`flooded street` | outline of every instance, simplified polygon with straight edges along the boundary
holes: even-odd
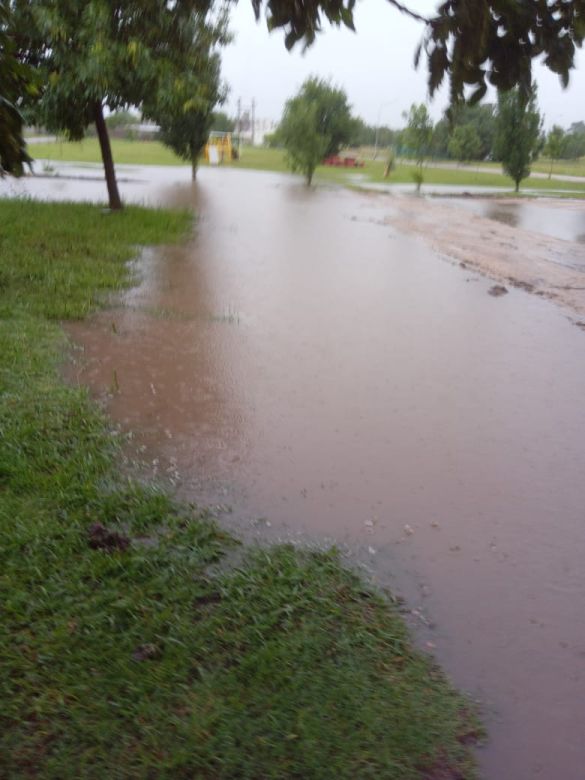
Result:
[[[446,204],[328,189],[308,190],[293,177],[205,168],[194,186],[186,169],[157,170],[147,182],[143,171],[129,171],[121,191],[134,200],[194,207],[200,216],[194,236],[185,246],[148,250],[135,265],[140,283],[126,294],[120,306],[67,329],[84,350],[73,369],[74,377],[107,402],[108,413],[127,430],[136,431],[137,445],[187,498],[233,506],[232,527],[261,530],[267,538],[333,539],[352,548],[380,583],[405,596],[419,622],[420,642],[433,652],[458,685],[481,700],[491,742],[478,755],[487,780],[584,780],[585,767],[585,333],[570,319],[583,305],[583,208],[560,209],[558,232],[535,233],[530,208],[517,203],[517,228],[474,206]],[[555,265],[546,285],[570,288],[571,312],[540,296],[512,287],[500,298],[487,293],[495,282],[476,272],[470,252],[472,236],[476,245],[489,240],[520,266],[532,246],[539,280],[547,258]],[[469,237],[455,245],[455,224],[468,221]],[[82,186],[82,196],[102,197],[103,183]],[[58,181],[61,197],[72,197],[76,183]],[[457,258],[446,263],[436,252]],[[43,180],[47,195],[55,183]]]

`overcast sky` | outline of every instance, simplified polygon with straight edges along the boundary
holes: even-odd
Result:
[[[413,66],[413,54],[424,30],[419,23],[401,14],[384,0],[358,0],[355,12],[356,34],[348,30],[328,27],[304,55],[300,47],[292,52],[286,52],[282,30],[269,34],[264,20],[256,24],[250,0],[240,0],[232,13],[231,28],[236,37],[235,42],[223,52],[223,75],[230,88],[226,110],[235,116],[237,99],[241,97],[243,105],[248,105],[255,97],[257,118],[280,119],[285,100],[296,92],[305,78],[310,75],[331,78],[335,84],[344,88],[356,114],[372,124],[403,125],[402,113],[414,102],[424,102],[427,98],[426,73],[423,59],[417,72]],[[569,89],[563,90],[557,77],[539,66],[534,70],[539,89],[539,104],[545,116],[545,126],[550,127],[554,123],[567,127],[571,122],[585,120],[585,52],[578,52],[577,68],[572,75]],[[439,119],[447,103],[447,90],[443,89],[428,106],[435,119]],[[412,0],[410,7],[428,16],[437,4],[431,0]]]

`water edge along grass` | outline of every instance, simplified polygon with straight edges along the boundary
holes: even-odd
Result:
[[[415,780],[447,771],[466,778],[475,777],[468,741],[479,730],[469,702],[457,693],[429,658],[414,650],[397,607],[342,566],[337,552],[300,551],[288,546],[249,551],[237,568],[215,572],[213,567],[235,543],[203,509],[179,504],[156,486],[127,477],[120,468],[118,439],[85,390],[65,385],[59,371],[68,344],[58,321],[85,316],[107,303],[109,294],[133,282],[127,266],[138,245],[177,241],[190,229],[190,213],[131,208],[109,215],[96,206],[1,200],[0,205],[0,635],[0,773],[1,777],[86,778],[365,778]]]

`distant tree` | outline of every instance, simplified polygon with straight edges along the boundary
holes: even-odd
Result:
[[[223,42],[225,31],[223,24],[217,26],[201,8],[198,0],[176,0],[172,3],[155,0],[86,0],[82,3],[71,0],[37,0],[15,3],[10,16],[11,33],[18,44],[21,58],[35,67],[41,78],[42,88],[40,99],[31,106],[31,118],[49,130],[61,131],[74,140],[82,139],[90,123],[95,123],[103,160],[111,209],[119,209],[122,205],[118,190],[104,108],[113,111],[152,102],[152,95],[160,95],[160,83],[173,74],[176,85],[186,76],[193,85],[193,45],[207,54],[211,48]]]
[[[460,162],[467,162],[479,159],[481,154],[482,145],[481,140],[475,128],[471,125],[459,125],[453,131],[448,146],[449,153],[452,157]]]
[[[303,101],[313,104],[316,108],[317,125],[320,133],[329,139],[325,154],[330,155],[338,153],[341,147],[347,144],[351,138],[352,120],[350,107],[346,92],[333,86],[327,81],[312,76],[304,82],[298,95]]]
[[[547,135],[545,144],[542,153],[550,159],[549,179],[551,178],[553,169],[554,162],[563,156],[565,144],[565,132],[560,126],[554,125]]]
[[[542,119],[537,107],[536,96],[536,87],[532,88],[527,99],[519,88],[515,87],[507,92],[500,92],[498,97],[497,118],[497,128],[495,148],[497,156],[502,162],[504,170],[514,180],[516,192],[519,191],[520,182],[530,174],[530,166],[542,148],[541,132],[542,124]]]
[[[352,117],[351,134],[349,140],[349,144],[356,147],[363,146],[373,146],[375,141],[376,129],[367,125],[361,117]]]
[[[191,29],[187,36],[192,45],[185,47],[182,60],[173,67],[168,67],[163,75],[159,78],[157,88],[143,104],[143,114],[154,121],[160,126],[160,139],[180,157],[190,162],[192,169],[192,179],[196,179],[199,157],[208,139],[214,116],[213,111],[217,104],[224,100],[225,92],[220,80],[220,59],[217,52],[210,51],[206,40],[201,41],[199,35],[199,22],[193,15],[189,21]]]
[[[453,126],[447,117],[443,117],[434,125],[430,148],[430,156],[442,159],[450,156],[449,149],[449,143],[453,130]]]
[[[301,172],[305,177],[307,185],[311,184],[315,169],[325,156],[331,142],[330,137],[320,131],[317,106],[297,96],[287,102],[279,131],[280,136],[287,153],[288,162],[291,170]]]
[[[380,127],[369,126],[369,130],[374,132],[374,142],[377,130],[378,142],[378,148],[386,148],[393,146],[395,143],[397,132],[393,129],[386,126],[378,126]]]
[[[286,150],[291,168],[302,172],[310,186],[316,165],[325,157],[337,153],[343,145],[349,142],[352,132],[352,119],[346,93],[342,90],[333,87],[327,82],[313,77],[304,82],[298,94],[287,101],[278,133]]]
[[[585,156],[585,122],[578,122],[572,124],[566,134],[563,152],[563,158],[568,159],[576,159]]]
[[[140,123],[140,119],[136,114],[126,110],[119,110],[112,113],[105,118],[106,125],[110,131],[116,130]]]
[[[471,126],[476,132],[480,140],[480,148],[476,159],[484,159],[489,156],[493,155],[494,143],[496,128],[495,105],[490,103],[470,105],[466,103],[460,103],[446,111],[452,129],[461,126]]]
[[[186,160],[191,164],[193,182],[196,178],[199,158],[208,139],[212,123],[212,109],[218,99],[217,92],[215,98],[210,95],[209,102],[193,99],[175,93],[173,104],[169,99],[157,108],[153,115],[157,117],[157,121],[160,127],[160,138],[163,143],[170,148],[180,157]]]
[[[235,120],[229,117],[226,113],[219,111],[213,111],[211,119],[211,130],[219,132],[232,132],[235,130],[236,124]]]
[[[264,145],[269,148],[282,148],[284,145],[283,139],[280,130],[280,125],[274,132],[266,134],[264,137]]]
[[[417,163],[421,166],[428,155],[430,150],[433,131],[433,124],[428,112],[427,107],[423,104],[418,105],[413,104],[408,112],[403,114],[407,121],[407,124],[403,138],[403,142],[409,147],[410,152]]]
[[[424,104],[417,105],[413,104],[408,113],[403,114],[407,121],[407,125],[404,131],[402,139],[407,148],[409,154],[413,156],[417,165],[417,169],[413,175],[418,191],[423,181],[423,175],[422,168],[424,161],[430,152],[433,132],[433,123]]]

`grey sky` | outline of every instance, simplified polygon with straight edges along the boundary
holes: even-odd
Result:
[[[355,14],[357,33],[343,29],[327,28],[304,55],[300,48],[290,53],[285,50],[282,32],[268,33],[264,21],[255,22],[250,0],[241,0],[233,11],[231,27],[236,36],[235,42],[223,52],[223,75],[230,87],[227,110],[235,115],[237,98],[241,97],[244,104],[256,99],[258,117],[279,120],[285,100],[293,94],[308,75],[315,74],[332,80],[347,91],[354,112],[373,125],[380,116],[381,123],[396,127],[403,124],[401,113],[414,102],[422,102],[427,98],[426,73],[422,60],[418,72],[413,68],[413,54],[423,32],[421,24],[401,14],[384,0],[359,0]],[[539,92],[539,105],[544,113],[546,127],[556,123],[567,126],[574,121],[585,120],[585,53],[580,51],[569,89],[563,90],[557,77],[538,65],[535,71]],[[430,104],[431,115],[438,120],[447,103],[447,90],[443,88]],[[436,4],[430,0],[413,0],[410,7],[424,14],[432,13]]]

